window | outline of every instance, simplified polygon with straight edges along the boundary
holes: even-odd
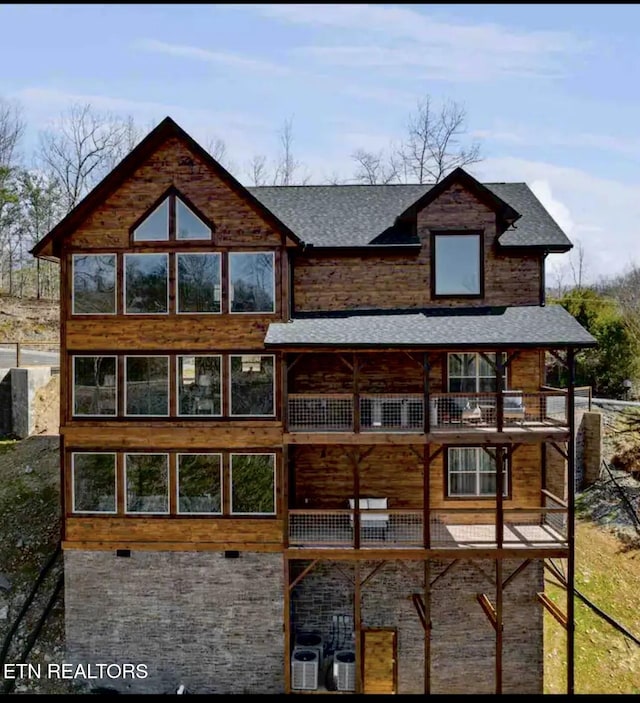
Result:
[[[481,447],[449,447],[447,454],[447,497],[494,497],[496,493],[496,469],[494,457],[487,451]],[[503,466],[503,495],[508,497],[508,460],[505,452]]]
[[[221,415],[221,356],[178,356],[177,372],[178,376],[178,415]]]
[[[168,475],[169,467],[167,454],[125,454],[125,461],[126,501],[125,511],[129,513],[159,513],[164,514],[169,512],[169,484]]]
[[[236,514],[250,514],[271,515],[275,514],[275,456],[271,454],[231,454],[231,513]]]
[[[264,312],[275,313],[275,295],[274,252],[261,252],[259,253],[229,253],[229,267],[230,271],[229,282],[230,312],[243,313]]]
[[[274,357],[270,355],[230,355],[230,362],[231,404],[230,414],[236,416],[274,416]]]
[[[434,234],[432,240],[433,255],[432,259],[433,295],[438,296],[481,296],[481,235],[478,233],[448,234]]]
[[[220,274],[221,258],[219,253],[195,253],[193,254],[177,254],[177,268],[178,286],[177,313],[221,313],[220,285]]]
[[[169,356],[152,356],[148,357],[132,356],[125,358],[125,415],[165,416],[169,414]]]
[[[72,260],[73,276],[72,303],[73,314],[116,314],[116,254],[102,254],[100,255],[73,255]]]
[[[113,356],[73,356],[73,414],[79,416],[113,416],[117,414],[117,391],[116,387],[117,373],[117,358]]]
[[[176,193],[170,193],[152,212],[133,228],[133,242],[141,242],[178,240],[207,240],[211,239],[212,230],[202,217],[194,212],[195,208],[188,206]]]
[[[465,393],[496,392],[496,375],[495,368],[480,353],[448,353],[448,380],[449,392],[454,393],[464,392]],[[488,353],[484,355],[495,363],[496,353]],[[504,384],[506,387],[506,367],[504,373]],[[506,356],[503,352],[503,364],[506,360]]]
[[[111,513],[116,513],[116,453],[72,453],[72,484],[73,488],[72,497],[73,503],[72,512]]]
[[[125,268],[124,284],[125,292],[125,314],[168,314],[168,254],[124,254]]]
[[[178,513],[199,514],[222,514],[222,463],[220,454],[178,454],[177,475],[178,499]]]

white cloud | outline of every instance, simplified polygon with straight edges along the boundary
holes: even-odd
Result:
[[[495,80],[502,76],[543,76],[560,75],[566,72],[565,62],[568,56],[585,50],[589,44],[567,31],[527,31],[490,23],[464,24],[460,22],[439,20],[408,7],[377,5],[278,5],[248,5],[253,12],[293,24],[342,31],[347,43],[298,47],[298,53],[328,64],[349,67],[368,67],[417,70],[422,77],[459,81]]]
[[[290,68],[268,61],[244,56],[227,52],[209,50],[191,46],[173,44],[153,39],[141,39],[134,42],[134,47],[142,50],[201,61],[216,64],[221,64],[226,66],[276,75],[282,75],[290,72]]]

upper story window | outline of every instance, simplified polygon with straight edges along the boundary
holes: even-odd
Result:
[[[431,270],[432,282],[432,297],[481,297],[483,293],[482,244],[482,235],[478,232],[439,233],[435,232],[432,235],[432,266]]]
[[[168,314],[168,254],[144,253],[146,254],[124,254],[124,280],[125,314]]]
[[[167,196],[147,215],[137,224],[132,228],[133,242],[145,242],[178,240],[182,241],[191,240],[211,240],[212,229],[200,215],[196,214],[195,209],[192,205],[187,205],[180,196],[173,192]]]
[[[241,252],[243,253],[229,253],[229,308],[231,313],[275,312],[275,279],[274,252]]]
[[[178,280],[177,313],[221,313],[221,253],[177,253],[177,276]]]
[[[73,273],[72,306],[73,314],[116,314],[116,254],[82,255],[75,254],[72,258]]]

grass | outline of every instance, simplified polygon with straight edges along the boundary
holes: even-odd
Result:
[[[576,588],[584,595],[640,639],[640,546],[632,550],[611,533],[588,522],[578,521],[576,525]],[[579,694],[623,694],[640,693],[640,647],[617,631],[576,598],[575,605],[575,692]],[[566,633],[553,617],[545,611],[544,635],[545,639],[545,693],[566,693]],[[558,586],[547,583],[546,592],[566,613],[566,593]]]

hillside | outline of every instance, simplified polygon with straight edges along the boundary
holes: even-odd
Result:
[[[59,305],[57,301],[39,300],[32,298],[18,298],[0,295],[0,343],[4,341],[59,341]]]

